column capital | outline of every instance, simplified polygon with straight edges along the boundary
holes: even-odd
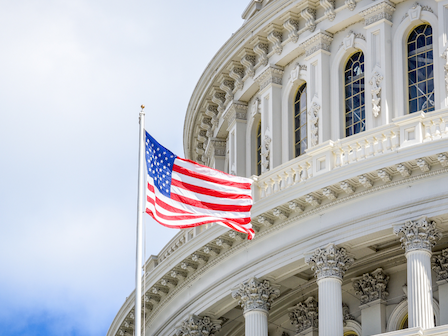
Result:
[[[259,85],[260,87],[260,91],[264,90],[267,87],[272,84],[278,85],[282,86],[282,79],[284,72],[283,68],[274,65],[270,65],[267,69],[262,72],[255,80]]]
[[[206,152],[206,156],[211,157],[221,156],[225,157],[226,153],[226,139],[215,138],[211,138],[209,142],[205,151]]]
[[[185,336],[189,335],[193,336],[213,336],[221,329],[221,325],[222,321],[213,319],[207,316],[201,317],[191,314],[189,318],[182,322],[180,326],[176,328],[174,335],[177,336]]]
[[[314,297],[310,296],[304,301],[299,303],[293,307],[288,309],[289,313],[289,317],[291,322],[296,329],[297,333],[299,333],[310,328],[318,328],[318,309],[317,302]]]
[[[330,47],[333,40],[333,35],[323,30],[319,30],[312,36],[299,45],[305,50],[305,54],[307,59],[317,52],[322,51],[329,55],[330,55]]]
[[[388,24],[392,25],[392,16],[395,9],[395,5],[388,0],[384,0],[377,3],[377,2],[365,9],[358,13],[364,18],[366,27],[378,22],[383,21],[387,22]]]
[[[344,274],[354,261],[354,259],[349,256],[345,248],[340,248],[333,244],[329,244],[324,248],[320,248],[316,249],[314,253],[310,256],[306,258],[306,263],[311,266],[311,268],[315,273],[317,280],[330,277],[335,278],[342,280]]]
[[[445,249],[441,251],[436,253],[435,253],[431,259],[432,265],[432,269],[436,274],[437,275],[436,280],[439,281],[448,281],[448,249]]]
[[[436,228],[436,224],[434,221],[428,220],[426,216],[423,216],[415,220],[410,220],[401,225],[394,225],[394,232],[398,237],[399,235],[402,246],[406,253],[416,250],[425,250],[431,253],[433,247],[442,237],[442,233]]]
[[[247,115],[248,105],[245,103],[238,101],[232,101],[227,108],[223,115],[223,119],[227,119],[228,127],[228,131],[231,128],[236,120],[242,121],[246,121],[247,119]]]
[[[280,294],[279,285],[274,285],[268,280],[264,279],[264,280],[253,277],[236,287],[232,289],[232,297],[238,300],[238,304],[242,307],[245,313],[252,310],[262,310],[267,313],[270,309],[273,300],[277,298]]]
[[[382,268],[379,268],[371,273],[366,273],[359,277],[353,279],[352,285],[355,290],[355,294],[360,298],[361,304],[366,304],[370,302],[378,300],[378,299],[385,300],[389,294],[386,290],[387,285],[389,280],[389,276],[384,272]]]

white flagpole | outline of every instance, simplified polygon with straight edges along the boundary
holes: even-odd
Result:
[[[145,120],[144,105],[141,105],[142,110],[139,115],[139,121],[140,125],[139,130],[139,153],[138,184],[138,202],[137,229],[136,252],[136,272],[135,274],[136,278],[135,301],[135,323],[134,328],[135,336],[141,336],[141,316],[142,281],[142,257],[143,235],[143,227],[142,223],[143,217],[144,195],[144,173],[145,151],[145,132],[144,128]]]

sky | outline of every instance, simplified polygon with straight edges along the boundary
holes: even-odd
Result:
[[[105,335],[114,317],[135,286],[135,245],[137,189],[138,115],[141,103],[146,105],[146,128],[158,141],[178,155],[183,156],[182,138],[184,117],[193,89],[208,63],[223,44],[242,24],[241,14],[250,1],[173,0],[169,1],[137,0],[118,1],[112,0],[0,0],[0,335],[88,336]],[[146,256],[156,255],[175,234],[175,230],[162,227],[145,216],[146,236]]]

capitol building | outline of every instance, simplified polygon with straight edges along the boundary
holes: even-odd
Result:
[[[251,0],[243,14],[244,23],[214,56],[197,83],[186,112],[183,138],[185,157],[228,173],[253,178],[252,224],[257,234],[251,242],[243,235],[215,223],[180,231],[157,256],[150,256],[145,265],[143,304],[143,321],[145,336],[363,336],[378,335],[399,336],[448,335],[448,0]],[[133,336],[135,295],[131,294],[118,312],[106,336]]]

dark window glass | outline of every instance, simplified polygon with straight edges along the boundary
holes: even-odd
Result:
[[[348,136],[358,133],[365,130],[365,114],[364,109],[365,105],[364,88],[364,56],[362,52],[357,52],[350,57],[346,63],[345,72],[345,135]]]
[[[304,153],[307,147],[307,93],[306,82],[299,89],[296,95],[294,103],[294,109],[295,113],[294,118],[295,122],[294,127],[294,152],[296,157]]]
[[[414,29],[411,33],[407,41],[408,59],[408,86],[409,108],[409,113],[413,113],[419,111],[429,112],[434,110],[434,81],[433,64],[432,29],[430,25],[426,24],[422,24]]]

